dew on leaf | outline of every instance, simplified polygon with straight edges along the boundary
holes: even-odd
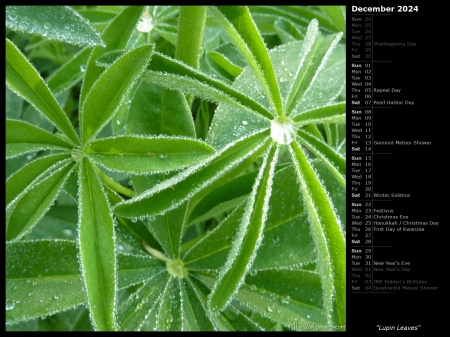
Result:
[[[12,21],[16,21],[17,19],[17,15],[14,13],[10,13],[8,16],[8,18]]]

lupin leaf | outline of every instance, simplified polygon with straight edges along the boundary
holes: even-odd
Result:
[[[115,318],[116,305],[117,277],[115,245],[114,222],[105,193],[101,185],[100,181],[88,160],[84,158],[80,164],[79,175],[79,238],[78,236],[81,268],[88,300],[88,306],[94,327],[98,330],[117,330]]]

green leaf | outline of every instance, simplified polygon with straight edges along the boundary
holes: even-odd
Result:
[[[216,188],[201,199],[190,212],[190,216],[189,223],[204,221],[210,218],[214,215],[220,214],[239,205],[246,196],[251,192],[253,184],[257,175],[257,171],[253,171],[253,172],[240,176],[225,184]]]
[[[144,72],[143,79],[152,83],[174,90],[178,90],[186,94],[190,94],[210,101],[219,102],[225,102],[231,105],[247,111],[270,119],[274,117],[268,110],[255,100],[230,87],[227,83],[221,81],[213,78],[209,75],[186,65],[183,63],[157,52],[155,52],[149,65],[148,71]],[[98,61],[104,64],[109,64],[123,52],[119,51],[112,53]]]
[[[195,126],[189,106],[184,95],[177,91],[165,89],[162,94],[162,105],[160,110],[161,116],[161,132],[159,133],[170,135],[178,135],[191,137],[195,138]]]
[[[49,169],[49,175],[42,179],[35,179],[35,183],[26,190],[15,202],[10,204],[7,210],[6,235],[6,240],[10,241],[19,239],[32,229],[53,204],[56,198],[63,187],[65,182],[72,172],[74,167],[73,163],[70,159],[66,159],[59,162]]]
[[[187,204],[184,204],[179,207],[150,219],[148,226],[153,235],[158,241],[160,243],[163,250],[170,259],[179,259],[180,255],[180,247],[183,230],[186,222]]]
[[[346,56],[345,45],[337,44],[325,62],[316,74],[312,84],[304,94],[300,102],[294,109],[290,117],[293,118],[298,114],[332,104],[336,101],[336,103],[340,103],[345,99],[345,95],[341,95],[344,91],[345,94],[346,74],[345,66],[346,60]],[[296,49],[294,49],[289,51],[293,53]],[[283,47],[281,50],[285,50]]]
[[[278,322],[295,331],[312,330],[326,331],[327,321],[326,316],[322,308],[322,297],[321,278],[315,273],[310,271],[298,270],[276,270],[270,269],[248,274],[243,285],[234,299],[250,309],[255,311],[266,317]]]
[[[294,79],[289,87],[285,102],[286,115],[289,115],[298,104],[305,93],[307,92],[314,81],[317,73],[323,66],[331,53],[341,38],[342,34],[332,35],[324,37],[319,33],[318,22],[317,20],[312,20],[310,24],[301,49],[299,52],[300,56],[300,61],[294,75]]]
[[[207,159],[191,167],[169,179],[158,184],[149,190],[140,195],[116,205],[114,209],[115,214],[126,217],[142,217],[152,214],[156,215],[175,208],[207,188],[212,183],[220,178],[237,166],[250,156],[261,152],[267,147],[268,143],[262,133],[257,133],[252,136],[232,144],[223,150],[211,156]]]
[[[332,26],[337,30],[335,31],[342,31],[344,39],[346,38],[346,7],[344,6],[320,6],[320,10],[325,13],[326,13]]]
[[[64,133],[75,144],[79,143],[78,136],[65,113],[62,109],[49,89],[47,85],[38,72],[15,45],[6,38],[6,84],[18,95],[26,100]]]
[[[335,213],[333,202],[320,180],[301,147],[295,141],[291,143],[290,150],[295,166],[300,183],[304,202],[311,226],[311,231],[317,253],[317,271],[321,277],[324,297],[324,306],[329,322],[333,320],[331,315],[333,314],[338,324],[344,325],[346,320],[346,249],[345,238],[342,226],[338,217]],[[334,305],[335,301],[336,311],[332,312]]]
[[[6,243],[6,324],[13,324],[22,321],[54,314],[82,304],[86,301],[82,286],[82,282],[78,264],[76,243],[72,241],[60,240],[41,240],[37,241],[20,241],[12,243]]]
[[[296,123],[296,127],[302,126],[306,124],[317,123],[345,123],[346,113],[346,102],[337,103],[324,106],[311,110],[303,112],[295,116],[292,120]]]
[[[242,71],[242,67],[239,66],[235,64],[224,55],[217,51],[211,51],[209,52],[208,53],[208,57],[215,62],[218,66],[224,70],[234,78],[238,76],[239,76]]]
[[[28,33],[41,36],[49,40],[54,40],[81,46],[106,46],[100,37],[98,32],[90,25],[89,21],[84,18],[76,11],[68,6],[6,6],[6,26],[15,31]]]
[[[128,6],[113,19],[102,33],[101,38],[105,43],[107,47],[95,47],[93,50],[85,69],[85,74],[79,100],[80,102],[80,106],[84,105],[87,96],[92,87],[97,80],[104,69],[95,64],[97,59],[105,53],[112,50],[126,48],[128,42],[135,28],[143,10],[144,6]]]
[[[216,8],[209,7],[210,12],[218,22],[218,23],[226,32],[257,76],[259,81],[262,86],[272,108],[274,113],[278,115],[283,115],[283,111],[280,90],[275,75],[271,60],[263,40],[250,14],[248,7],[244,6],[220,6]]]
[[[5,100],[6,104],[5,105],[5,112],[6,118],[14,119],[18,119],[21,117],[23,109],[23,103],[24,103],[23,99],[7,87],[6,86]]]
[[[209,312],[207,312],[207,316],[213,325],[215,331],[261,331],[262,329],[259,325],[250,319],[250,317],[239,308],[230,306],[220,313],[213,315]],[[207,283],[207,286],[198,280],[204,281],[205,276],[201,275],[197,275],[188,279],[190,284],[198,299],[202,304],[204,310],[205,310],[207,301],[207,295],[209,292],[208,286],[210,287],[212,282]],[[208,280],[212,280],[209,277]]]
[[[6,189],[5,200],[7,205],[17,197],[23,191],[30,185],[32,184],[35,179],[45,171],[58,162],[62,161],[71,157],[67,154],[57,154],[55,155],[51,155],[39,158],[27,164],[10,176],[6,181]]]
[[[130,331],[135,331],[139,330],[148,316],[157,308],[157,304],[160,302],[164,288],[169,279],[168,273],[161,271],[161,272],[150,275],[149,279],[133,294],[128,299],[122,303],[118,309],[118,320],[121,330]]]
[[[267,215],[267,222],[264,229],[264,237],[259,248],[258,253],[252,266],[252,270],[275,268],[294,268],[312,265],[315,259],[312,241],[309,231],[309,225],[300,202],[300,195],[293,167],[289,166],[275,173],[272,188],[272,195],[277,196],[269,199],[269,211]],[[215,228],[209,232],[185,252],[183,260],[188,271],[202,271],[220,269],[225,263],[228,252],[232,246],[236,233],[245,210],[245,203],[243,203]],[[286,190],[286,186],[291,187]]]
[[[88,300],[88,305],[95,330],[116,330],[115,313],[117,280],[116,279],[116,265],[115,244],[114,223],[108,202],[100,181],[86,157],[80,164],[79,177],[79,244],[81,268]]]
[[[181,288],[182,301],[184,322],[183,327],[183,331],[213,331],[214,327],[208,317],[206,310],[206,297],[205,295],[203,301],[199,298],[200,296],[189,278],[182,279],[183,284]]]
[[[76,205],[66,205],[59,203],[59,200],[56,200],[55,204],[45,215],[40,222],[38,226],[33,227],[33,230],[24,238],[27,240],[55,239],[76,240],[77,234],[77,214],[78,210]],[[68,180],[75,178],[76,181],[76,175],[72,174]]]
[[[47,149],[61,151],[67,151],[72,149],[73,145],[59,137],[52,134],[26,122],[18,120],[6,119],[6,157],[7,159],[19,156],[31,152],[35,152]]]
[[[125,54],[116,61],[106,70],[102,74],[92,87],[87,96],[80,115],[81,123],[81,131],[83,142],[86,143],[94,138],[114,115],[123,99],[131,88],[151,58],[153,46],[149,45],[144,45],[133,50]]]
[[[167,283],[162,296],[158,310],[159,313],[156,326],[156,331],[182,331],[183,318],[181,291],[181,283],[180,279],[175,277],[171,277]]]
[[[298,26],[288,19],[284,18],[278,18],[274,24],[274,28],[279,36],[283,43],[287,43],[296,40],[303,40],[305,36],[305,32],[298,27]]]
[[[118,288],[121,289],[129,287],[150,280],[155,275],[166,270],[166,266],[164,262],[153,257],[147,253],[144,255],[118,254]]]
[[[128,135],[97,140],[91,143],[87,149],[88,157],[103,166],[114,171],[123,171],[137,174],[160,173],[179,169],[196,163],[206,158],[214,153],[214,149],[205,143],[195,139],[176,137],[163,136],[155,137],[147,137],[135,135]]]
[[[274,171],[279,149],[273,144],[265,157],[252,191],[247,203],[246,209],[225,265],[220,272],[218,279],[213,288],[209,300],[209,307],[213,312],[220,311],[229,303],[243,281],[245,276],[252,264],[261,242],[267,215],[269,198],[270,199]]]
[[[298,139],[301,144],[305,146],[325,163],[333,173],[342,185],[345,187],[346,183],[346,159],[338,152],[327,144],[321,140],[310,134],[302,130],[298,130],[298,135],[299,135]]]
[[[143,221],[138,220],[134,219],[133,220],[117,216],[116,219],[117,223],[115,229],[117,236],[117,240],[119,243],[119,250],[121,250],[121,246],[120,243],[126,244],[130,247],[134,248],[134,253],[139,252],[148,256],[147,252],[145,250],[142,245],[142,240],[157,250],[161,249],[160,245],[149,231],[146,225]],[[106,188],[108,198],[112,206],[124,200],[116,192],[107,187]]]
[[[64,64],[60,67],[47,78],[48,85],[52,92],[56,95],[64,91],[69,89],[81,81],[84,75],[86,64],[89,58],[91,52],[91,48],[85,48],[81,50]]]
[[[144,74],[143,79],[162,86],[185,93],[194,95],[211,101],[220,102],[226,102],[247,110],[253,113],[257,113],[268,118],[272,118],[272,114],[264,107],[255,101],[232,88],[227,84],[203,73],[176,60],[170,58],[159,53],[155,53],[149,65],[148,70]]]

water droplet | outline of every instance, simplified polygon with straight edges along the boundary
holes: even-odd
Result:
[[[257,270],[251,270],[250,273],[251,276],[256,276],[257,274]]]
[[[140,309],[138,310],[142,309],[143,305],[144,304],[140,303],[137,305],[137,309]]]
[[[119,251],[124,251],[124,249],[123,245],[119,245],[118,247]]]
[[[153,215],[149,216],[149,220],[152,221],[156,220],[155,219],[155,217],[156,216]]]
[[[296,136],[296,131],[294,127],[293,121],[289,118],[285,116],[280,116],[271,121],[271,138],[278,143],[284,145],[290,144],[294,140]]]
[[[73,232],[72,229],[68,228],[62,230],[64,234],[68,236],[72,236]]]
[[[54,300],[58,300],[60,297],[56,295],[54,295],[53,298]]]
[[[282,76],[282,78],[280,78],[280,82],[282,83],[286,81],[285,80]]]
[[[72,160],[76,162],[76,163],[80,162],[83,158],[84,154],[80,147],[76,147],[72,149],[71,154]]]
[[[51,23],[47,22],[44,24],[44,28],[48,30],[49,29],[51,28]]]
[[[14,13],[10,13],[8,16],[8,18],[12,21],[16,21],[17,19],[17,15]]]
[[[14,309],[14,303],[13,303],[8,304],[7,302],[6,307],[6,311],[10,311]]]
[[[285,64],[284,59],[283,61],[282,59],[281,63],[284,67]]]
[[[167,153],[162,153],[160,156],[160,158],[164,159],[168,157]]]
[[[143,16],[138,23],[137,28],[137,30],[143,33],[148,33],[152,30],[153,26],[152,18],[147,15],[144,14]]]
[[[244,120],[242,121],[242,125],[244,125],[244,126],[248,124],[248,122]]]
[[[121,125],[121,122],[118,120],[116,121],[117,125]]]
[[[308,314],[307,313],[307,318],[310,319],[312,317]]]
[[[86,70],[86,66],[85,65],[81,65],[80,67],[80,71],[84,73]]]
[[[269,306],[267,308],[268,313],[269,312],[273,312],[273,308]]]

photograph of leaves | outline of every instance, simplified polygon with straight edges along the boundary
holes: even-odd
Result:
[[[346,97],[345,6],[6,6],[6,229],[6,330],[14,331],[345,331],[346,319]]]

